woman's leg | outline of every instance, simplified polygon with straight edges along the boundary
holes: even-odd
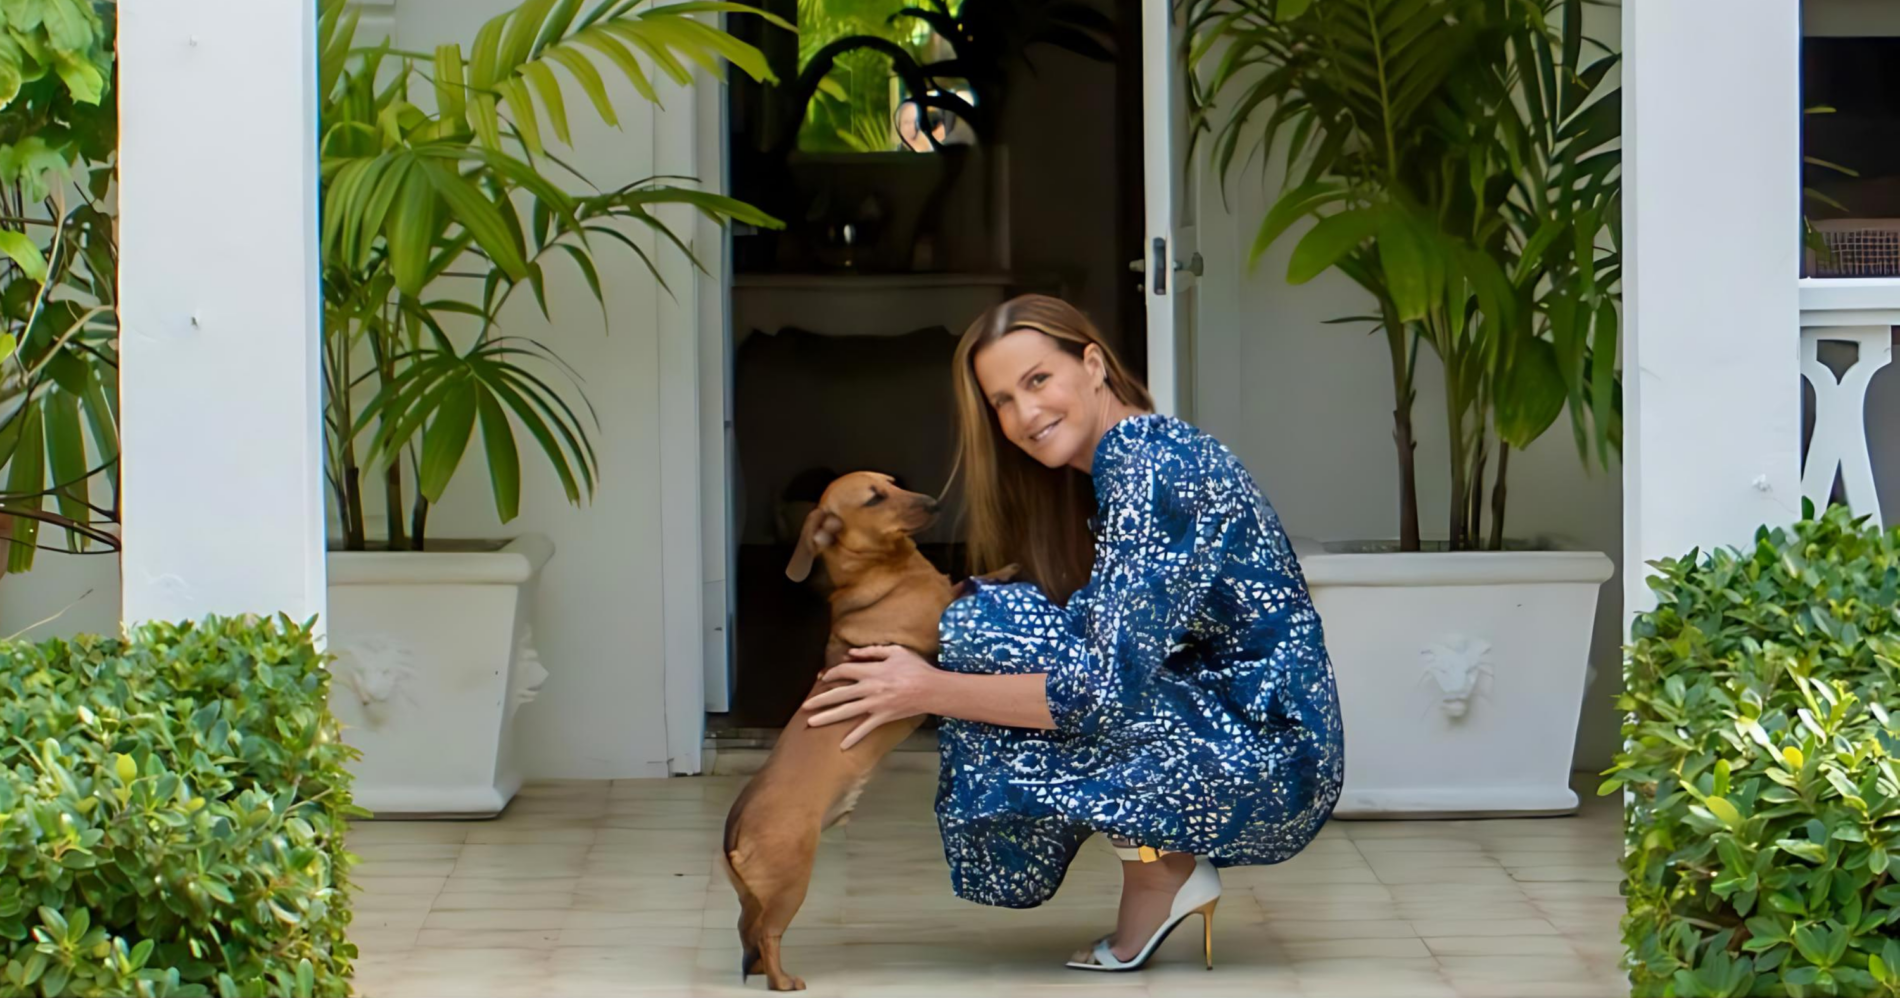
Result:
[[[1119,906],[1116,929],[1110,941],[1111,951],[1118,960],[1126,961],[1136,956],[1170,915],[1175,897],[1194,869],[1195,861],[1192,855],[1185,853],[1142,850],[1142,857],[1132,860],[1124,859],[1122,864],[1124,885]],[[1109,842],[1119,849],[1139,848],[1136,843],[1111,834]],[[1085,961],[1091,957],[1086,949],[1074,959]]]

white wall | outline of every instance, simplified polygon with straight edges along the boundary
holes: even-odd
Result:
[[[1196,421],[1230,446],[1257,478],[1294,536],[1323,541],[1389,539],[1397,537],[1398,476],[1392,432],[1393,391],[1384,336],[1368,334],[1369,325],[1325,325],[1327,320],[1370,312],[1369,296],[1336,271],[1297,288],[1284,282],[1288,258],[1300,232],[1290,233],[1249,273],[1245,255],[1278,187],[1251,174],[1229,182],[1224,206],[1217,177],[1204,179],[1200,239],[1206,265],[1195,346]],[[1565,415],[1530,451],[1511,456],[1507,532],[1514,537],[1549,535],[1612,556],[1620,571],[1602,590],[1591,657],[1595,680],[1589,688],[1578,737],[1578,768],[1604,768],[1620,739],[1614,697],[1620,688],[1622,531],[1620,469],[1584,471]],[[1449,477],[1442,383],[1437,362],[1424,349],[1419,367],[1414,418],[1422,535],[1429,539],[1448,536]],[[1617,33],[1614,10],[1591,25],[1594,36],[1614,42]]]
[[[534,531],[549,536],[557,549],[541,584],[535,619],[536,644],[551,675],[535,702],[520,712],[523,773],[530,778],[627,778],[665,775],[667,766],[662,631],[659,348],[655,320],[659,291],[637,259],[597,239],[610,328],[603,330],[600,311],[578,273],[557,265],[550,274],[548,293],[553,323],[545,321],[525,288],[511,304],[503,324],[510,333],[540,337],[585,377],[584,391],[600,415],[593,438],[601,464],[599,493],[590,507],[571,508],[530,436],[521,435],[523,478],[522,514],[511,524],[497,524],[479,446],[472,445],[448,497],[431,513],[429,529],[433,537],[507,537]],[[655,110],[614,74],[606,73],[622,126],[617,130],[600,124],[577,87],[566,88],[576,147],[560,155],[603,189],[654,175]],[[518,4],[512,0],[401,0],[396,9],[397,41],[402,48],[427,51],[449,40],[468,46],[485,20]],[[367,509],[381,509],[379,494],[366,498]]]

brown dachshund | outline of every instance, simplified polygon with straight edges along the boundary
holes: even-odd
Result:
[[[846,819],[878,762],[922,723],[922,716],[884,724],[846,752],[839,746],[854,724],[809,727],[810,710],[801,709],[785,728],[765,766],[742,791],[726,818],[722,863],[741,901],[742,978],[764,972],[773,991],[804,990],[805,982],[784,972],[779,941],[805,899],[822,831]],[[890,476],[860,471],[833,481],[806,519],[786,575],[795,581],[806,579],[815,557],[822,557],[832,583],[830,631],[824,661],[826,671],[843,661],[849,648],[884,644],[904,646],[931,660],[937,655],[940,615],[956,595],[949,580],[922,556],[911,537],[936,521],[938,500],[896,488]],[[812,695],[842,684],[826,682],[821,671]]]

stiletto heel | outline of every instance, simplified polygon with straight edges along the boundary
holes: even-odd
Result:
[[[1197,909],[1203,918],[1204,954],[1206,969],[1210,971],[1213,969],[1212,950],[1212,935],[1211,924],[1218,902],[1218,897]]]
[[[1115,958],[1107,936],[1097,941],[1087,960],[1069,961],[1067,967],[1074,969],[1107,972],[1127,972],[1141,969],[1176,927],[1192,915],[1199,914],[1203,917],[1204,957],[1208,969],[1212,970],[1212,942],[1211,921],[1221,895],[1221,887],[1218,872],[1206,857],[1196,857],[1194,870],[1176,894],[1169,917],[1133,958],[1125,962]]]

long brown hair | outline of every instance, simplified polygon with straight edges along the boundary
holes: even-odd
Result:
[[[1106,386],[1121,402],[1144,411],[1154,408],[1149,392],[1132,374],[1085,315],[1067,302],[1045,295],[1023,295],[992,308],[970,326],[959,343],[952,369],[960,435],[957,463],[962,478],[969,566],[973,575],[996,571],[1012,563],[1020,566],[1022,579],[1036,582],[1052,600],[1062,604],[1088,580],[1094,561],[1094,544],[1088,521],[1096,513],[1093,486],[1089,476],[1070,467],[1048,468],[1005,439],[997,417],[976,378],[974,356],[986,346],[1019,330],[1034,330],[1053,338],[1061,349],[1080,360],[1092,344],[1100,350],[1106,374]]]

